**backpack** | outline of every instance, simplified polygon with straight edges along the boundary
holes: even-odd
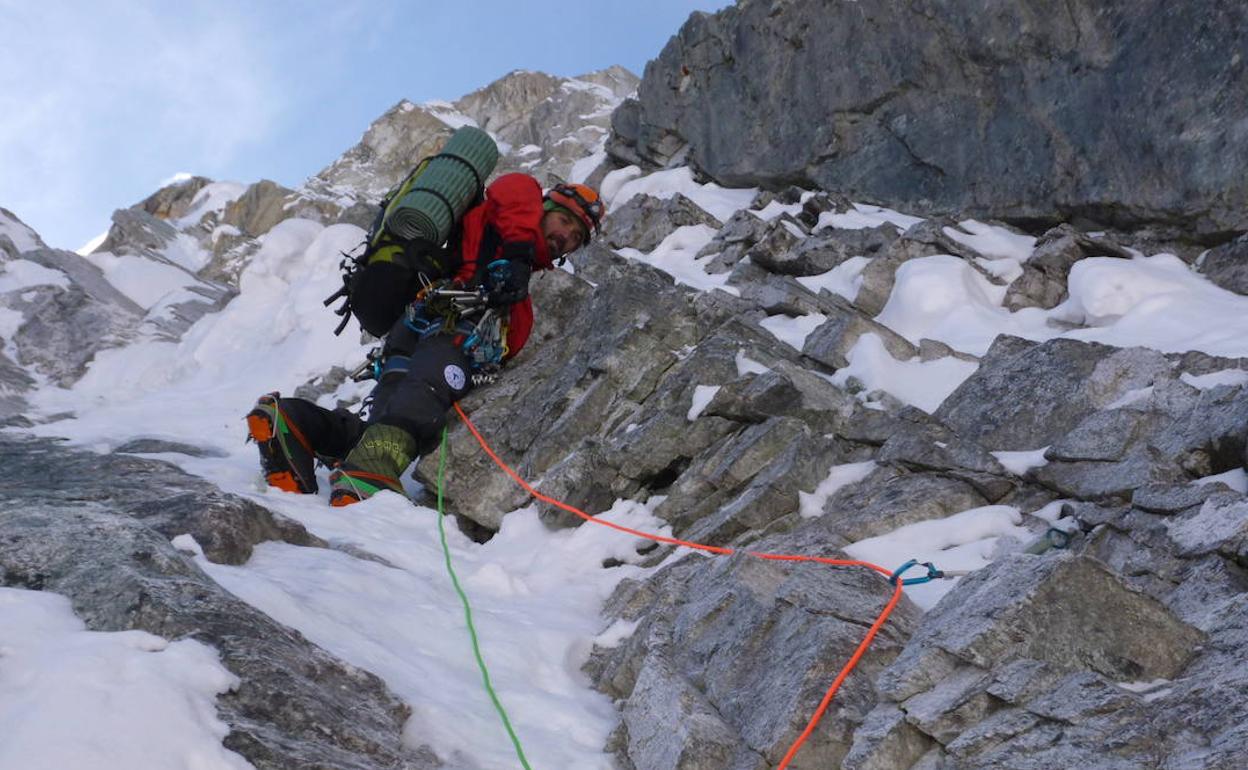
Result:
[[[457,130],[439,153],[422,160],[379,204],[379,209],[360,248],[342,254],[343,286],[323,302],[326,307],[341,298],[343,302],[334,312],[342,318],[334,333],[339,336],[353,314],[365,331],[376,337],[385,336],[423,284],[454,275],[461,263],[460,248],[463,213],[484,201],[484,183],[498,159],[497,147],[487,133],[467,125]]]

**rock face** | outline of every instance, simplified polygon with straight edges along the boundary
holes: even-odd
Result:
[[[544,185],[569,178],[573,164],[598,150],[606,138],[611,112],[624,97],[635,91],[638,79],[622,67],[613,68],[570,79],[523,71],[512,72],[488,86],[451,103],[435,102],[420,106],[403,100],[372,124],[359,144],[307,182],[301,192],[308,197],[348,205],[352,201],[375,203],[423,158],[436,153],[457,126],[472,122],[495,135],[502,142],[496,174],[519,170],[536,176]]]
[[[937,254],[986,276],[1008,310],[1052,308],[1064,300],[1071,266],[1088,257],[1132,257],[1139,242],[1091,232],[1082,220],[1047,229],[1024,264],[992,274],[987,255],[958,239],[953,218],[883,225],[850,197],[931,211],[985,211],[1033,224],[1072,215],[1125,225],[1147,223],[1211,241],[1242,225],[1244,180],[1230,177],[1242,107],[1239,8],[1214,0],[1181,6],[1015,3],[745,1],[714,16],[696,15],[649,69],[638,99],[611,110],[636,82],[618,68],[571,80],[520,71],[453,104],[399,105],[376,120],[358,145],[296,191],[267,181],[226,187],[193,178],[117,214],[108,245],[114,256],[169,264],[176,244],[192,241],[206,264],[180,268],[206,285],[230,286],[269,230],[290,216],[367,225],[374,200],[466,120],[489,128],[507,147],[499,171],[525,169],[546,181],[606,174],[603,143],[609,114],[616,160],[654,164],[687,157],[719,180],[772,186],[726,219],[701,209],[699,194],[636,197],[611,211],[603,237],[530,284],[538,317],[530,343],[497,382],[462,403],[495,450],[543,493],[597,515],[622,498],[644,502],[675,536],[733,550],[721,557],[660,546],[641,551],[654,569],[622,583],[604,606],[604,632],[584,668],[593,686],[617,700],[620,721],[609,747],[625,770],[759,770],[777,765],[894,591],[874,570],[755,558],[757,552],[839,557],[892,543],[875,562],[924,548],[972,566],[937,604],[903,597],[791,767],[893,770],[1085,768],[1164,770],[1239,767],[1248,723],[1248,527],[1242,470],[1248,462],[1248,360],[1001,335],[981,358],[893,332],[880,317],[905,262]],[[0,439],[0,584],[63,592],[90,627],[193,636],[217,648],[243,684],[218,700],[232,747],[259,767],[425,768],[438,760],[399,742],[405,711],[375,676],[349,667],[221,590],[168,540],[189,532],[215,562],[243,564],[260,541],[328,548],[295,523],[130,452],[190,452],[190,448],[146,437],[104,457],[12,437]],[[52,249],[0,210],[5,310],[0,365],[0,420],[20,425],[25,394],[42,379],[70,385],[99,348],[160,334],[177,340],[191,320],[157,328],[151,312],[120,293],[92,261]],[[530,500],[452,419],[446,498],[472,535],[485,539]],[[944,361],[975,372],[930,413],[839,375],[868,334],[883,365]],[[624,249],[652,256],[678,230],[726,291],[692,292]],[[1223,287],[1242,292],[1242,239],[1211,249],[1192,266]],[[949,542],[928,534],[950,516],[987,513]],[[298,393],[324,396],[346,377],[341,368],[311,379]],[[551,529],[581,525],[567,510],[542,503],[539,514]],[[422,458],[413,472],[430,486],[438,459]],[[1138,84],[1155,87],[1143,120]],[[806,323],[801,339],[767,330]]]
[[[222,589],[168,541],[186,532],[200,539],[209,558],[226,564],[245,561],[253,544],[272,538],[310,547],[324,546],[297,524],[237,498],[233,498],[167,464],[120,455],[101,456],[65,450],[49,440],[0,440],[6,472],[0,491],[4,537],[0,542],[0,585],[66,594],[89,629],[104,631],[140,629],[168,638],[192,637],[219,650],[224,665],[242,679],[239,688],[218,698],[220,717],[232,728],[224,743],[259,768],[322,767],[419,770],[438,766],[429,753],[404,750],[399,739],[408,711],[375,676],[343,664]]]
[[[1172,225],[1199,240],[1215,241],[1248,229],[1248,182],[1229,158],[1248,155],[1248,135],[1238,128],[1248,116],[1248,90],[1244,89],[1248,20],[1235,0],[1090,2],[1001,4],[978,0],[894,0],[878,3],[754,0],[711,14],[695,14],[648,67],[636,99],[615,115],[610,152],[622,162],[665,164],[687,147],[689,161],[719,182],[735,186],[807,184],[905,210],[975,214],[1023,222],[1054,222],[1075,218],[1128,227],[1150,222]]]

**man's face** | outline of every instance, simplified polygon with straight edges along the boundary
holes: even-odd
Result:
[[[553,210],[545,213],[541,221],[542,231],[552,258],[557,258],[570,253],[580,247],[584,241],[585,233],[584,225],[576,218],[563,211]]]

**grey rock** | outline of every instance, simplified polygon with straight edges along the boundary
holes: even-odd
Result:
[[[35,248],[44,249],[48,248],[36,232],[22,221],[17,215],[5,208],[0,207],[0,262],[20,256],[22,252],[31,250],[27,248],[19,249],[13,238],[7,234],[3,234],[3,230],[10,228],[16,229],[21,234],[15,237],[26,246],[28,241],[34,244]]]
[[[209,485],[162,463],[112,456],[101,459],[60,448],[50,441],[3,441],[6,476],[0,484],[0,522],[6,535],[0,542],[0,585],[51,591],[66,595],[91,631],[139,629],[168,638],[192,638],[217,648],[225,666],[242,680],[238,688],[217,698],[218,715],[231,728],[224,743],[260,769],[329,766],[362,770],[380,768],[419,770],[439,764],[429,751],[412,752],[401,746],[400,736],[408,711],[375,676],[344,664],[226,592],[169,543],[170,536],[190,531],[218,558],[231,559],[211,534],[234,515],[252,519],[251,543],[276,533],[261,531],[263,508],[226,499]],[[296,531],[308,538],[299,526],[287,521],[285,538],[297,541]],[[237,514],[222,515],[232,505]],[[168,508],[163,498],[175,498]]]
[[[223,213],[222,223],[236,227],[246,235],[253,237],[261,236],[286,219],[296,216],[296,212],[288,205],[294,201],[294,191],[269,180],[263,180],[249,186],[242,196],[228,205]]]
[[[881,677],[880,690],[895,700],[905,700],[935,685],[946,673],[926,665],[925,650],[934,647],[985,670],[1021,657],[1041,661],[1059,671],[1090,670],[1120,682],[1174,677],[1190,659],[1203,634],[1178,620],[1156,600],[1129,588],[1097,561],[1071,554],[1043,557],[1020,554],[1004,558],[962,580],[934,609],[935,621],[925,624],[897,662]],[[1000,590],[1008,582],[1010,590]]]
[[[1238,499],[1228,500],[1210,499],[1205,501],[1198,511],[1177,516],[1167,522],[1167,534],[1178,546],[1177,555],[1186,557],[1197,556],[1208,553],[1220,552],[1232,558],[1241,558],[1248,555],[1248,502],[1241,495]]]
[[[918,355],[921,361],[928,362],[949,357],[955,358],[972,363],[978,363],[980,359],[976,356],[956,350],[942,342],[925,338],[919,340]]]
[[[790,418],[775,417],[745,429],[739,437],[723,441],[692,464],[670,491],[668,498],[655,509],[656,515],[671,522],[677,535],[696,541],[726,543],[744,532],[761,529],[774,520],[799,510],[798,489],[812,489],[826,474],[827,466],[819,467],[818,458],[832,446],[811,432],[804,424]]]
[[[1171,366],[1160,353],[1143,349],[1118,349],[1098,344],[1062,339],[1036,344],[1001,335],[981,360],[979,368],[941,404],[934,416],[961,435],[993,450],[1029,450],[1051,445],[1093,412],[1116,401],[1131,390],[1146,387],[1163,378],[1172,378]]]
[[[913,768],[935,745],[933,739],[912,725],[902,710],[893,704],[881,703],[868,714],[863,723],[854,733],[853,743],[841,766],[842,770],[892,770],[896,768]]]
[[[1204,258],[1199,268],[1213,283],[1225,289],[1241,294],[1248,294],[1248,236],[1242,236],[1236,240],[1213,249]]]
[[[189,179],[173,183],[162,188],[131,208],[141,210],[161,220],[177,220],[187,215],[196,196],[203,188],[213,181],[201,176],[194,176]]]
[[[1114,496],[1128,498],[1136,488],[1152,483],[1177,483],[1242,467],[1248,421],[1248,391],[1242,388],[1220,387],[1201,392],[1179,381],[1162,381],[1146,400],[1118,410],[1091,415],[1047,454],[1053,461],[1033,473],[1036,479],[1062,493],[1082,499],[1097,499]]]
[[[806,338],[802,351],[804,355],[833,369],[848,367],[848,353],[865,333],[877,335],[891,356],[899,360],[909,360],[918,354],[917,348],[906,339],[887,327],[875,321],[858,308],[839,297],[824,295],[820,309],[830,316]]]
[[[662,166],[687,144],[689,162],[722,184],[779,188],[793,183],[838,190],[853,199],[877,202],[903,210],[954,213],[1032,223],[1076,218],[1128,227],[1149,223],[1178,226],[1202,240],[1248,229],[1244,203],[1248,184],[1224,158],[1244,154],[1246,138],[1235,128],[1248,111],[1241,83],[1244,61],[1227,53],[1242,50],[1248,32],[1236,2],[1216,0],[1186,5],[1077,2],[1054,14],[1049,6],[988,6],[973,0],[937,4],[894,1],[866,6],[808,1],[782,4],[747,3],[710,14],[694,14],[648,68],[627,121],[618,121],[608,151],[626,163],[637,157]],[[1127,141],[1104,130],[1104,107],[1112,103],[1116,119],[1141,127]]]
[[[1004,307],[1014,311],[1029,307],[1052,309],[1067,298],[1067,281],[1071,267],[1080,259],[1096,256],[1131,257],[1131,253],[1109,239],[1083,234],[1067,223],[1046,232],[1037,242],[1031,257],[1023,265],[1023,275],[1011,283],[1004,301]]]
[[[227,456],[219,450],[208,447],[202,447],[157,439],[136,439],[124,443],[116,447],[115,452],[130,454],[146,454],[173,453],[196,457],[222,457]]]
[[[25,317],[13,338],[9,353],[19,363],[43,374],[58,385],[67,386],[80,377],[97,351],[123,344],[134,337],[135,328],[143,316],[142,308],[113,288],[104,278],[101,271],[76,254],[55,250],[39,250],[25,253],[22,257],[67,274],[70,280],[68,286],[46,285],[12,293],[5,298],[5,305]]]
[[[159,258],[159,254],[178,237],[178,232],[172,225],[142,209],[119,209],[112,214],[112,224],[106,238],[96,250],[98,252],[109,252],[120,255],[145,256],[151,258]]]
[[[797,276],[811,276],[826,273],[853,257],[874,257],[883,253],[897,237],[895,228],[889,225],[879,227],[847,230],[827,228],[800,241],[788,251],[768,252],[758,249],[750,254],[752,261],[772,272]]]
[[[922,521],[943,518],[958,512],[987,505],[988,501],[978,489],[969,482],[944,474],[908,472],[900,468],[881,466],[860,482],[838,491],[827,500],[817,525],[837,534],[852,542],[884,534],[900,527]]]
[[[1084,420],[1070,433],[1055,443],[1045,454],[1046,459],[1052,461],[1113,461],[1121,459],[1147,419],[1146,415],[1126,409],[1116,409],[1095,413]]]
[[[822,570],[743,557],[713,558],[689,556],[646,579],[648,589],[639,594],[636,586],[620,587],[632,600],[617,595],[608,605],[620,609],[631,606],[640,625],[630,639],[615,649],[600,651],[590,674],[612,694],[631,703],[639,680],[622,674],[647,656],[664,650],[683,679],[666,685],[677,692],[692,682],[722,719],[741,739],[774,766],[798,733],[831,677],[877,614],[888,590],[886,583],[864,570]],[[867,679],[852,677],[843,684],[836,709],[829,712],[796,759],[796,767],[836,767],[848,751],[850,732],[873,707],[875,699]],[[859,670],[872,671],[892,657],[898,639],[904,638],[916,617],[913,608],[903,604],[869,650]],[[778,552],[819,553],[820,535],[807,529],[759,542],[759,549]],[[747,663],[757,655],[769,661],[765,667]]]
[[[991,677],[985,672],[969,666],[939,683],[931,689],[907,699],[900,705],[906,715],[906,720],[915,725],[924,733],[942,744],[946,744],[956,738],[969,726],[979,722],[995,709],[993,702],[986,690]]]
[[[715,394],[704,413],[709,416],[718,416],[741,423],[760,423],[773,416],[786,416],[800,419],[814,430],[826,435],[834,432],[859,408],[856,402],[843,391],[803,367],[782,360],[775,363],[775,368],[761,374],[747,374],[725,385]]]
[[[683,676],[660,650],[647,655],[632,693],[623,710],[623,723],[628,730],[627,757],[635,766],[663,770],[761,770],[768,765],[761,756],[749,748],[738,733],[726,724],[702,693]]]
[[[728,272],[742,260],[746,255],[764,236],[769,224],[748,210],[739,210],[728,219],[708,244],[699,251],[698,257],[714,256],[707,264],[708,272]]]
[[[0,457],[5,459],[6,474],[2,493],[9,502],[41,502],[66,506],[88,503],[107,507],[114,515],[135,517],[147,527],[169,539],[185,533],[195,537],[211,561],[228,564],[245,564],[256,544],[273,539],[297,545],[324,546],[323,542],[307,533],[300,524],[241,498],[222,493],[212,484],[186,474],[169,463],[122,454],[99,454],[62,448],[47,440],[8,440],[0,441]]]
[[[1041,661],[1019,658],[998,669],[993,675],[993,682],[985,689],[986,693],[1007,703],[1016,705],[1027,702],[1037,695],[1050,689],[1059,677],[1048,664]]]
[[[604,241],[613,248],[634,248],[644,253],[650,253],[669,235],[679,227],[686,226],[705,225],[718,231],[722,223],[685,196],[678,193],[669,198],[661,199],[646,195],[636,195],[617,210],[610,212],[604,225]]]
[[[728,284],[737,289],[742,300],[758,307],[766,314],[800,316],[819,312],[823,306],[823,299],[790,276],[771,273],[756,265],[750,260],[742,260],[736,264],[728,280]]]
[[[1134,507],[1153,513],[1177,513],[1200,505],[1219,491],[1219,486],[1211,484],[1148,484],[1133,490],[1131,502]]]

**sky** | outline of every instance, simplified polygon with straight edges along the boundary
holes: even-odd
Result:
[[[445,575],[436,513],[386,491],[354,507],[347,518],[328,506],[327,469],[319,469],[320,493],[294,496],[265,486],[241,416],[257,394],[276,389],[286,392],[335,366],[355,368],[368,347],[354,332],[333,336],[337,319],[320,301],[341,282],[335,255],[359,242],[361,229],[291,218],[268,232],[239,279],[239,292],[222,311],[204,316],[176,343],[142,328],[130,344],[98,353],[86,375],[67,390],[44,384],[32,397],[33,434],[66,437],[75,445],[107,451],[138,437],[199,445],[203,456],[168,453],[155,456],[297,521],[342,550],[263,543],[243,566],[212,564],[188,534],[171,540],[220,585],[343,660],[375,673],[413,709],[403,736],[410,745],[429,745],[452,767],[498,770],[517,767],[513,748],[481,686],[458,602]],[[148,770],[187,766],[241,770],[250,766],[220,743],[227,729],[216,713],[217,697],[238,684],[212,649],[194,640],[168,640],[138,631],[88,632],[66,598],[46,592],[0,588],[0,734],[0,770],[52,767]],[[549,531],[531,507],[507,513],[498,535],[481,545],[447,525],[448,549],[472,605],[491,677],[534,768],[612,768],[603,746],[619,717],[610,699],[590,688],[581,667],[591,646],[618,646],[637,626],[600,618],[600,607],[621,578],[645,578],[633,538],[601,526]],[[901,267],[879,322],[915,343],[923,336],[978,354],[1003,331],[1036,340],[1061,337],[1172,351],[1198,350],[1230,357],[1248,357],[1248,298],[1218,288],[1172,254],[1139,255],[1129,259],[1094,257],[1076,262],[1068,279],[1068,300],[1052,310],[1004,308],[1005,287],[990,283],[966,260],[940,254],[909,260]],[[846,553],[893,569],[912,557],[949,570],[976,570],[1036,537],[1033,517],[1058,528],[1072,526],[1059,500],[1033,512],[1003,504],[973,508],[852,542]],[[930,412],[977,368],[956,358],[894,360],[877,334],[863,334],[833,379],[870,407],[882,405],[881,392]],[[665,198],[681,193],[723,221],[753,202],[757,192],[697,183],[687,167],[650,173],[631,166],[608,174],[600,187],[612,210],[639,193]],[[188,273],[142,257],[91,254],[107,281],[155,317],[188,294]],[[733,292],[699,255],[716,231],[698,224],[678,228],[649,252],[623,247],[618,254],[662,269],[691,291]],[[1012,281],[1036,252],[1034,238],[968,219],[942,232],[978,251],[977,267]],[[808,238],[829,227],[847,229],[922,221],[903,213],[858,203],[845,212],[826,212],[809,232],[790,221],[794,238]],[[800,516],[818,518],[835,491],[872,473],[874,462],[833,466],[816,488],[799,490]],[[15,258],[0,276],[0,294],[71,282],[61,272]],[[672,533],[652,512],[659,499],[617,502],[599,518],[666,537]],[[855,301],[869,259],[864,256],[802,281]],[[775,315],[757,322],[781,344],[800,349],[823,317]],[[1045,464],[1043,446],[992,453],[1014,473]],[[1199,389],[1248,383],[1248,371],[1231,369],[1180,379]],[[906,588],[917,606],[929,610],[957,583],[950,579]],[[698,421],[720,385],[708,381],[694,386],[685,419]],[[345,382],[321,403],[359,402],[370,384]],[[1248,475],[1238,470],[1199,480],[1248,491]],[[772,202],[756,214],[767,220],[800,211],[801,203]],[[0,314],[0,347],[10,344],[21,313]],[[768,371],[741,349],[736,356],[738,376]],[[1152,387],[1128,391],[1110,409],[1153,399]],[[173,247],[164,256],[187,266],[206,261]],[[150,414],[168,415],[153,430]],[[227,196],[207,196],[223,207]]]
[[[65,0],[0,0],[0,203],[36,230],[50,246],[75,250],[107,229],[112,210],[134,205],[180,172],[245,183],[265,178],[294,187],[356,144],[371,121],[399,101],[454,100],[518,68],[574,77],[618,63],[639,75],[694,10],[713,11],[731,4],[725,0],[635,0],[625,3],[540,4],[478,0],[439,2],[388,0],[276,0],[260,3],[231,0],[69,2]]]

